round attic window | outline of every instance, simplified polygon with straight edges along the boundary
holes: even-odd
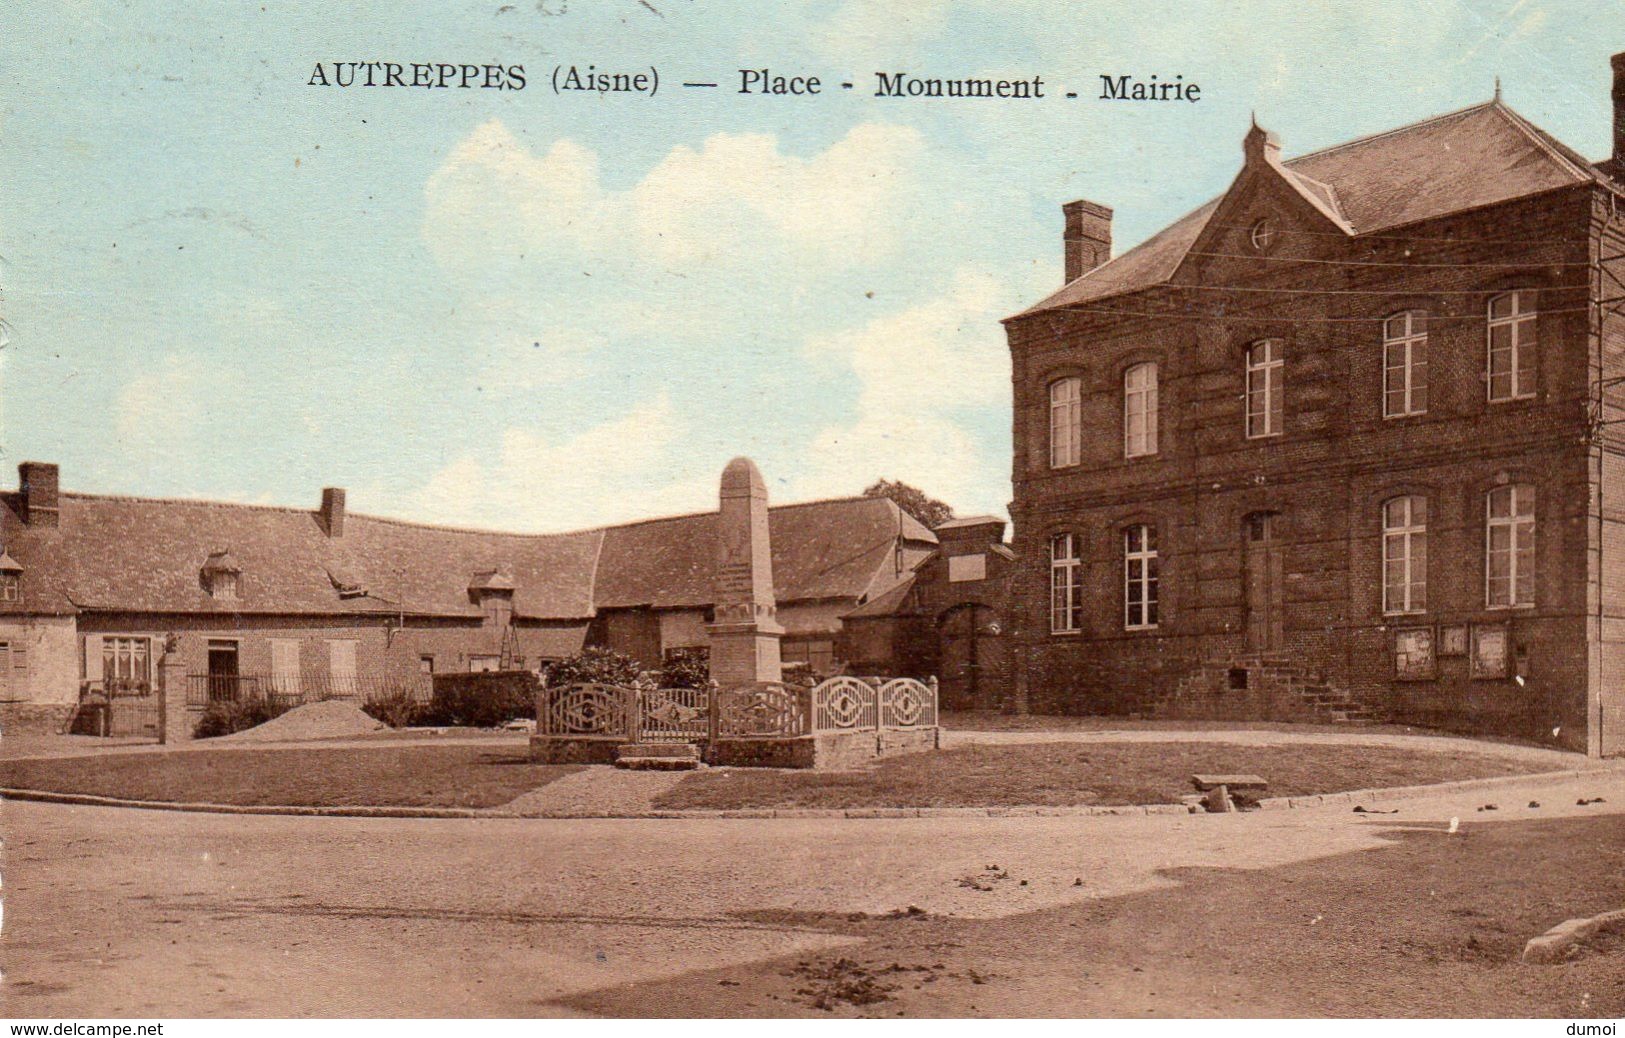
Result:
[[[1249,233],[1249,241],[1253,249],[1261,252],[1266,251],[1275,239],[1276,231],[1271,221],[1267,219],[1260,219],[1251,226]]]

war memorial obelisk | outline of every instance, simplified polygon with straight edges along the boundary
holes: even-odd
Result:
[[[752,460],[741,456],[729,462],[721,477],[719,513],[717,523],[717,565],[714,589],[714,621],[706,627],[710,641],[710,677],[719,687],[728,688],[782,680],[780,638],[785,630],[777,623],[773,581],[767,491],[762,475]]]

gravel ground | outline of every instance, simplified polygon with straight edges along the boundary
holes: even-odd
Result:
[[[693,982],[720,968],[792,969],[794,964],[859,953],[877,935],[829,925],[830,916],[922,912],[959,920],[1007,921],[1038,962],[1058,963],[1043,941],[1053,928],[1098,927],[1088,914],[1043,918],[1041,913],[1081,910],[1107,899],[1175,891],[1193,882],[1186,869],[1274,870],[1393,845],[1395,827],[1438,830],[1455,814],[1466,832],[1535,819],[1618,815],[1625,807],[1625,774],[1613,772],[1555,785],[1497,789],[1498,812],[1478,812],[1488,799],[1483,791],[1457,791],[1397,805],[1399,816],[1354,815],[1346,806],[1222,816],[824,820],[390,820],[193,815],[27,803],[6,803],[5,1013],[14,1016],[546,1016],[598,1011],[665,1015],[682,1007],[661,1001],[663,981]],[[1037,973],[1050,1000],[1027,1011],[1137,1016],[1147,987],[1164,994],[1214,971],[1207,962],[1177,974],[1134,974],[1126,957],[1104,990],[1122,999],[1082,998],[1076,982]],[[979,993],[1015,981],[973,977],[941,947],[948,968],[938,982],[960,993],[939,1003],[966,1013],[987,1011]],[[1114,930],[1112,940],[1167,948],[1205,918],[1173,912],[1150,918],[1153,928]],[[1250,989],[1274,992],[1256,1008],[1315,1009],[1294,999],[1289,956]],[[718,1000],[716,1010],[778,1014],[819,1012],[808,1005],[772,1002],[763,977],[760,1005]],[[1379,882],[1349,901],[1380,932],[1384,904]],[[1277,933],[1255,927],[1223,935],[1267,952]],[[1194,996],[1160,1003],[1171,1014],[1201,1008]],[[1000,1006],[1033,986],[998,987]],[[1540,930],[1565,917],[1567,905],[1555,904]],[[1402,975],[1405,959],[1382,960]],[[705,983],[729,994],[713,973]]]
[[[387,726],[352,703],[336,700],[328,700],[299,706],[261,724],[229,735],[218,737],[221,742],[247,743],[321,740],[356,737],[383,730]]]

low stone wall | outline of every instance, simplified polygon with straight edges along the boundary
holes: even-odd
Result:
[[[11,734],[54,734],[66,731],[77,709],[75,704],[0,703],[0,735]]]
[[[790,738],[721,739],[706,753],[707,762],[716,766],[789,768],[823,770],[850,770],[863,767],[879,758],[936,749],[940,741],[939,728],[932,727],[906,730],[820,732],[814,735]]]
[[[863,767],[879,758],[936,749],[940,743],[940,728],[931,727],[901,730],[858,730],[820,733],[811,736],[721,739],[703,750],[707,764],[730,767],[759,767],[826,770],[850,770]],[[595,736],[533,736],[530,740],[530,760],[541,764],[606,764],[615,762],[617,749],[625,740]]]
[[[609,764],[615,761],[618,747],[627,740],[597,736],[558,736],[532,735],[529,745],[529,755],[532,762],[546,764]]]

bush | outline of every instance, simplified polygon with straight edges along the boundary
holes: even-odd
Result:
[[[430,723],[430,704],[405,691],[395,690],[367,700],[362,706],[363,712],[393,728],[413,727]]]
[[[497,727],[517,718],[534,718],[538,679],[534,673],[526,670],[435,675],[433,696],[426,710],[415,718],[415,723],[441,726]]]
[[[542,679],[549,687],[583,683],[601,683],[630,687],[638,682],[641,672],[637,661],[626,655],[609,649],[590,647],[577,654],[551,662],[544,669]]]
[[[695,648],[671,649],[665,656],[663,667],[658,673],[658,685],[664,688],[705,688],[710,684],[709,655],[708,650]]]
[[[251,696],[233,701],[219,701],[210,703],[199,720],[194,731],[194,737],[200,739],[227,735],[256,726],[281,715],[291,708],[292,703],[278,703],[259,696]]]

